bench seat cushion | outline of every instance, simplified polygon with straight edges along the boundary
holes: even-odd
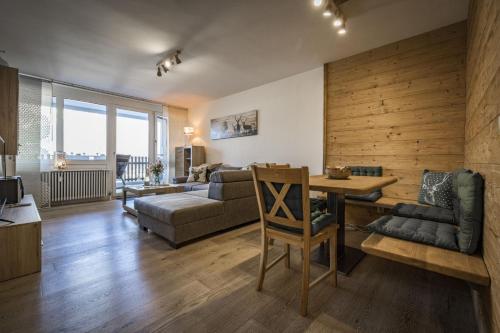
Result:
[[[453,210],[448,209],[435,206],[426,206],[411,204],[399,203],[393,208],[392,213],[393,215],[398,216],[438,222],[452,224],[458,224],[454,218],[454,214]]]
[[[317,234],[326,227],[335,223],[335,218],[332,214],[326,213],[321,213],[320,211],[316,211],[311,214],[311,235],[313,236]],[[269,222],[269,226],[274,229],[279,230],[284,230],[299,234],[302,234],[302,229],[298,229],[281,225],[275,223]]]
[[[180,193],[142,197],[134,200],[135,207],[140,213],[144,214],[166,223],[176,226],[221,215],[225,212],[223,202],[204,197],[206,191],[197,191],[200,195]]]
[[[370,231],[381,234],[401,239],[427,244],[442,248],[458,251],[457,235],[458,231],[457,227],[453,225],[438,222],[398,216],[393,216],[389,215],[380,218],[371,223],[367,226]]]
[[[382,197],[382,193],[380,189],[378,189],[368,194],[357,195],[355,194],[346,194],[345,198],[347,199],[354,200],[370,202],[375,202]]]

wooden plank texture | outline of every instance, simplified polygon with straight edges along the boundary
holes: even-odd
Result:
[[[381,165],[384,169],[384,175],[398,177],[398,182],[383,189],[384,197],[403,200],[416,200],[418,194],[421,174],[424,169],[447,171],[463,166],[465,145],[465,114],[466,98],[465,87],[466,39],[467,31],[465,21],[331,63],[326,65],[325,116],[325,165]]]
[[[482,174],[485,179],[485,193],[483,237],[483,256],[491,278],[491,285],[489,289],[484,290],[488,314],[492,332],[500,332],[500,162],[500,132],[499,128],[500,102],[500,0],[477,0],[471,1],[469,12],[468,31],[466,109],[465,140],[465,166]]]
[[[3,137],[6,142],[6,155],[17,155],[18,147],[18,135],[17,131],[18,127],[18,103],[19,87],[18,70],[10,67],[0,66],[0,136]]]
[[[458,252],[394,238],[373,233],[361,245],[363,250],[367,253],[406,264],[464,280],[484,286],[488,286],[490,282],[489,275],[481,255],[468,255]]]

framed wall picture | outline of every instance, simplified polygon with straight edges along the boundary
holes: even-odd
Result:
[[[236,114],[214,119],[211,119],[211,128],[210,135],[212,140],[232,138],[256,135],[258,134],[258,110],[254,110],[248,112]]]

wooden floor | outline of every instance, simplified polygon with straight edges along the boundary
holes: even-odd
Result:
[[[43,213],[43,273],[0,283],[0,332],[53,332],[57,331],[134,332],[138,331],[179,332],[327,332],[475,332],[470,292],[463,282],[374,257],[366,257],[349,277],[339,276],[339,285],[337,289],[326,283],[321,284],[310,293],[310,314],[306,319],[299,315],[300,258],[298,250],[292,250],[292,269],[287,271],[281,263],[269,272],[261,293],[255,291],[259,254],[259,231],[257,223],[200,241],[177,250],[171,249],[165,241],[151,233],[139,230],[133,217],[122,213],[119,201],[112,201],[91,206],[87,205]],[[358,233],[349,240],[357,243],[366,235]],[[323,270],[313,266],[312,275],[316,276]],[[271,253],[277,255],[279,248],[278,243]]]

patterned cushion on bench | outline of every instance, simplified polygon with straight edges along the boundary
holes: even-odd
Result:
[[[311,212],[311,235],[313,236],[317,234],[326,227],[330,225],[335,224],[335,217],[331,214],[327,213],[323,213],[319,211]],[[269,221],[269,226],[275,229],[280,230],[284,230],[299,234],[302,234],[302,229],[299,229],[285,226],[270,222]]]
[[[458,251],[457,235],[458,231],[457,227],[450,224],[411,218],[390,215],[379,218],[367,226],[370,231],[397,238],[422,243],[427,244],[442,248]]]
[[[453,210],[432,206],[425,206],[412,204],[398,203],[392,210],[393,215],[397,216],[420,219],[427,220],[444,223],[453,224],[459,224],[455,220]]]
[[[381,177],[383,172],[382,166],[350,166],[353,176],[368,176]],[[372,193],[360,195],[350,194],[346,194],[346,199],[373,202],[377,201],[381,196],[382,198],[382,193],[381,189],[375,189]]]

